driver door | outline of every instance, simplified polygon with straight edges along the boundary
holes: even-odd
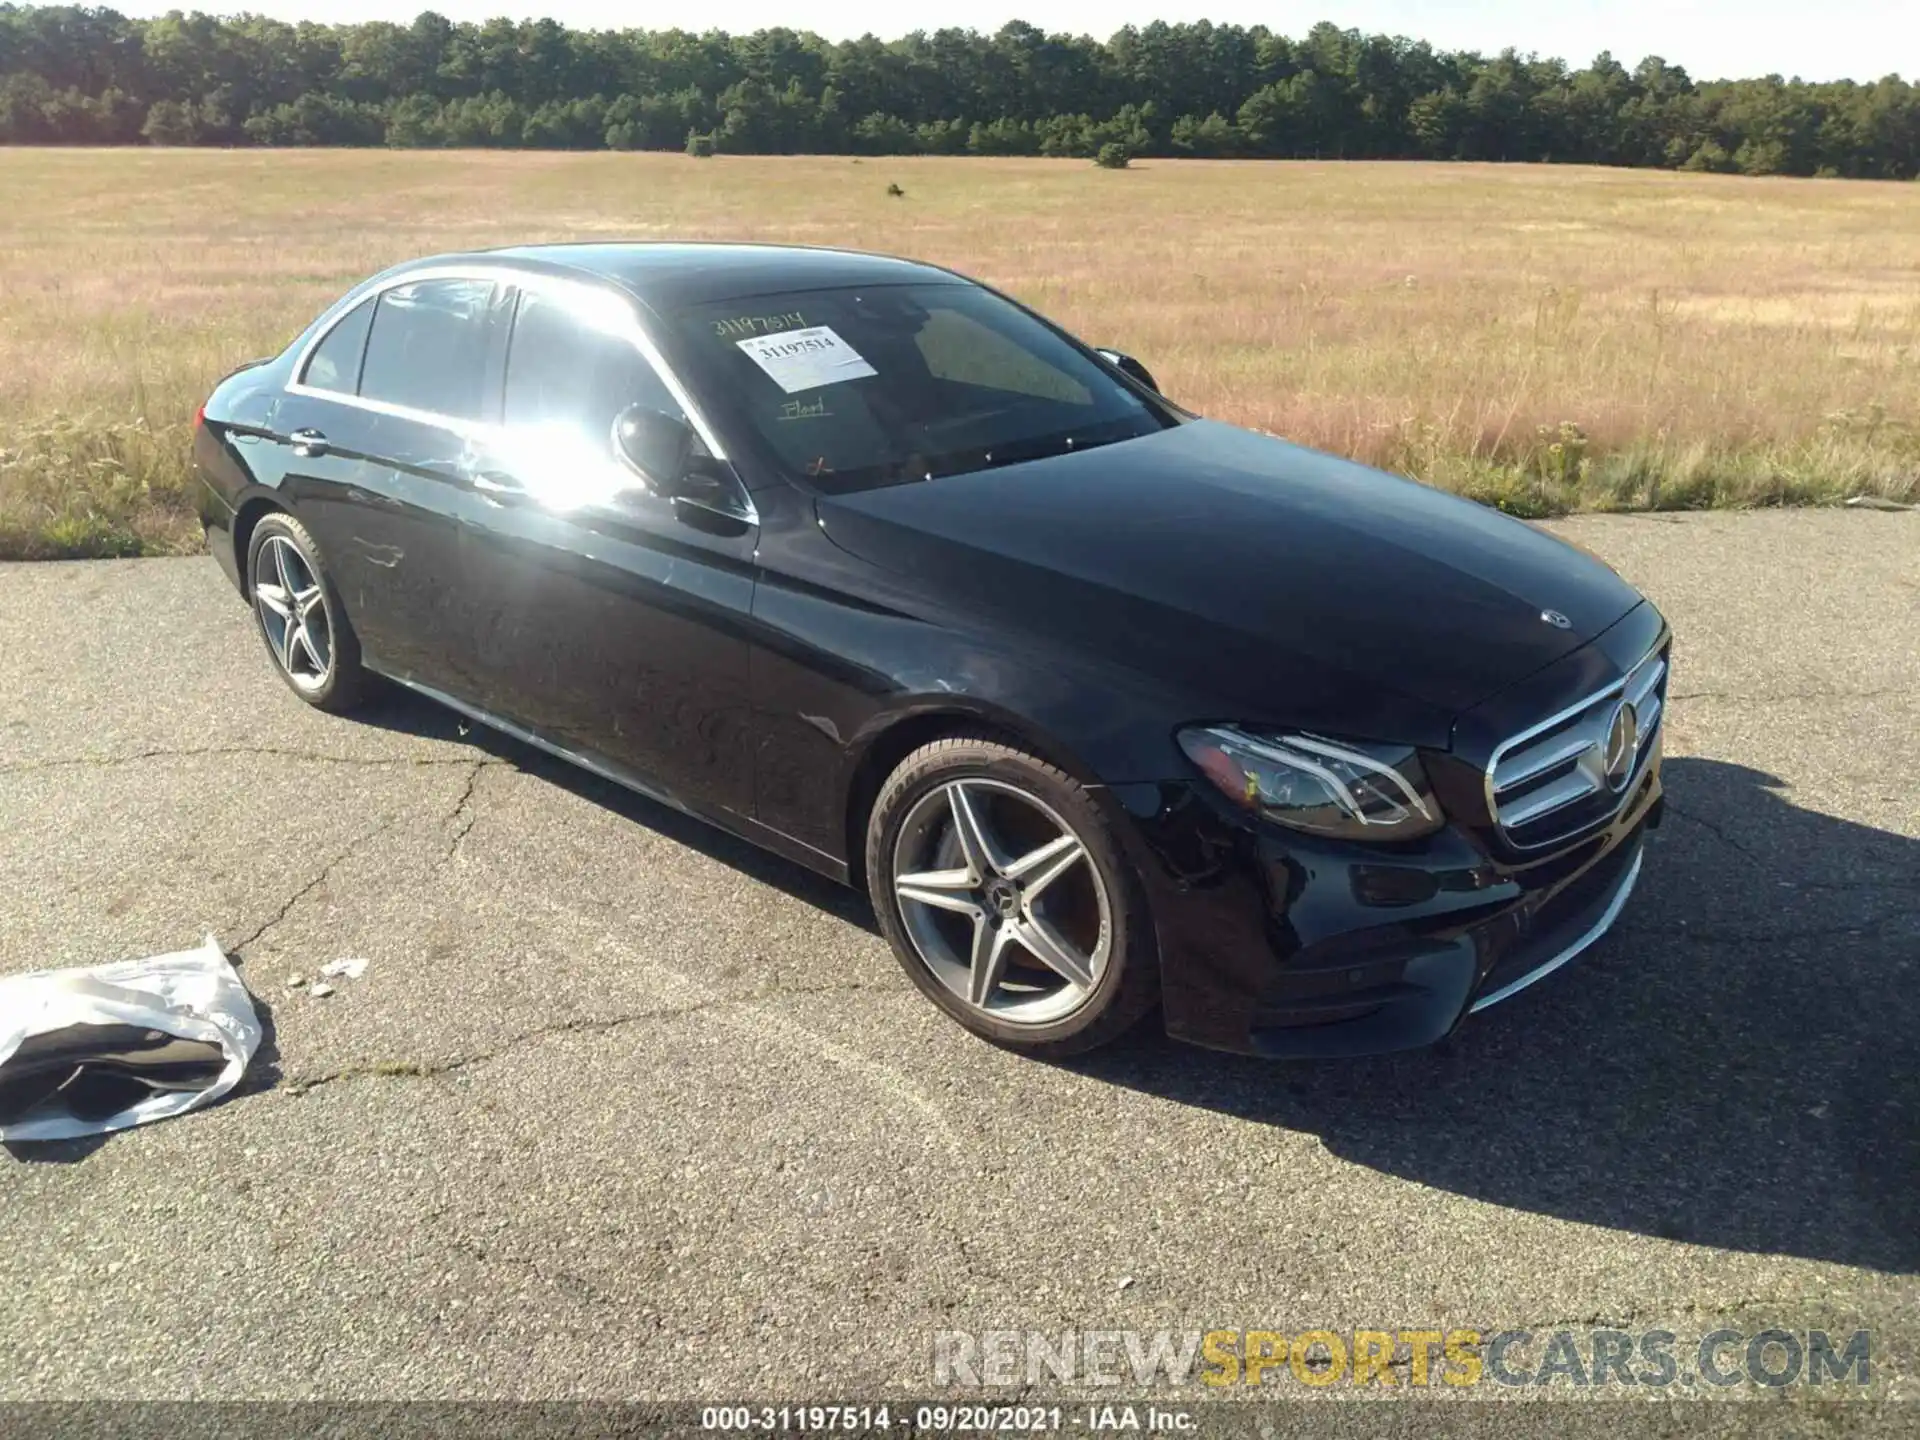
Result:
[[[646,355],[610,320],[627,318],[616,295],[582,296],[522,287],[510,333],[500,430],[465,461],[483,509],[463,531],[469,632],[490,711],[573,753],[595,757],[682,804],[752,815],[748,622],[754,586],[755,526],[650,494],[618,458],[612,442],[616,417],[635,404],[683,416],[681,405]]]

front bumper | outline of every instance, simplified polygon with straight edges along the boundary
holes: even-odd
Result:
[[[1334,1058],[1420,1048],[1444,1037],[1469,1015],[1506,1000],[1567,963],[1598,940],[1619,916],[1640,873],[1645,833],[1659,824],[1662,794],[1657,751],[1610,822],[1549,855],[1513,858],[1478,830],[1459,825],[1392,850],[1320,840],[1247,823],[1226,810],[1203,784],[1115,787],[1114,796],[1129,812],[1161,953],[1164,1022],[1173,1037],[1217,1049],[1282,1058]]]

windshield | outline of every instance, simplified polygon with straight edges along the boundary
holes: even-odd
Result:
[[[954,283],[790,292],[688,307],[674,317],[683,342],[709,378],[706,390],[755,434],[786,472],[819,490],[838,493],[967,473],[1135,438],[1178,423],[1172,413],[1150,404],[1061,337],[1016,307],[973,285]]]

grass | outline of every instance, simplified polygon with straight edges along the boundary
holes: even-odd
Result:
[[[1120,173],[1077,162],[459,153],[0,150],[0,557],[172,553],[199,545],[186,458],[189,418],[216,378],[243,360],[271,353],[352,282],[394,260],[433,251],[537,239],[720,237],[853,245],[933,259],[1002,286],[1092,340],[1139,354],[1173,397],[1205,413],[1391,468],[1521,514],[1830,502],[1860,492],[1920,500],[1920,186],[1565,168],[1389,164],[1142,162]]]

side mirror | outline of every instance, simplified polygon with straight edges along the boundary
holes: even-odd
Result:
[[[695,438],[694,432],[685,421],[655,409],[635,404],[622,411],[615,421],[613,435],[616,452],[656,496],[669,497],[679,494],[690,471]]]
[[[1158,394],[1160,390],[1151,372],[1139,361],[1126,353],[1106,348],[1099,348],[1096,352],[1116,368],[1133,380]]]
[[[713,460],[686,421],[658,410],[634,404],[616,418],[613,435],[615,449],[624,465],[637,475],[650,495],[720,517],[726,524],[751,523],[755,517],[753,507],[726,466]]]

